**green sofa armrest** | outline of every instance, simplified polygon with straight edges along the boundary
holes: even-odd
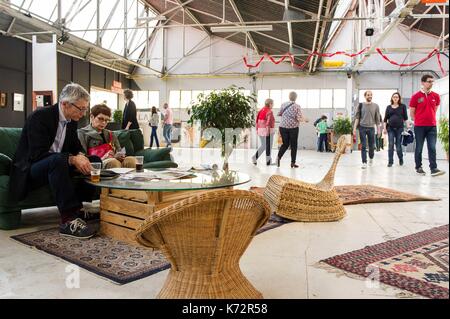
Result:
[[[12,163],[12,159],[8,156],[2,153],[0,153],[0,175],[5,175],[9,176]]]
[[[142,150],[135,153],[135,156],[144,156],[144,163],[160,161],[171,161],[172,159],[170,154],[171,150],[170,148],[151,149],[147,148],[147,149]]]

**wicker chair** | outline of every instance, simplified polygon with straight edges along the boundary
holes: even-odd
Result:
[[[207,299],[262,298],[262,294],[254,288],[242,273],[239,267],[239,260],[255,235],[257,230],[268,221],[270,214],[270,207],[262,196],[250,191],[230,190],[221,190],[202,193],[194,197],[182,201],[156,212],[146,220],[136,233],[136,239],[144,246],[160,249],[171,264],[171,269],[158,298],[170,298],[181,299],[196,298]]]
[[[337,193],[334,188],[334,178],[335,172],[338,162],[346,147],[345,137],[343,135],[338,141],[336,149],[334,161],[330,169],[321,182],[313,184],[300,181],[277,175],[272,176],[268,182],[264,192],[264,196],[268,201],[273,211],[278,215],[282,217],[297,221],[306,222],[317,222],[336,221],[341,219],[345,216],[346,212],[342,203]]]

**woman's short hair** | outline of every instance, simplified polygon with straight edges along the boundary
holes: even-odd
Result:
[[[104,104],[97,104],[91,108],[91,112],[90,112],[93,117],[97,117],[100,114],[107,115],[105,116],[111,117],[111,109],[107,106]]]
[[[391,105],[394,104],[393,99],[394,95],[398,95],[399,99],[398,103],[399,105],[401,104],[401,100],[402,100],[401,96],[399,92],[396,92],[392,94],[390,102],[391,102]]]
[[[289,100],[294,102],[296,101],[298,96],[296,92],[294,91],[293,91],[289,93]]]
[[[124,94],[125,98],[129,100],[133,98],[134,96],[133,92],[131,90],[127,89],[125,91],[124,89]]]
[[[270,106],[272,104],[273,106],[274,100],[269,98],[265,100],[265,106]]]

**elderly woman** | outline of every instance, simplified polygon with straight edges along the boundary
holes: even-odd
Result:
[[[282,145],[279,151],[277,161],[277,166],[280,167],[280,163],[282,158],[286,151],[290,148],[291,150],[291,168],[296,168],[300,167],[296,163],[297,155],[297,151],[299,132],[299,127],[301,122],[308,122],[308,119],[304,118],[302,114],[301,107],[296,103],[297,97],[297,93],[293,91],[289,95],[289,102],[282,104],[280,112],[277,115],[281,117],[281,121],[279,127],[280,134],[282,138]]]
[[[96,155],[101,158],[105,169],[125,167],[126,168],[136,168],[136,159],[133,157],[125,157],[125,153],[119,152],[121,148],[120,144],[116,136],[110,131],[105,128],[110,120],[111,118],[111,110],[105,104],[99,104],[92,107],[90,116],[91,124],[79,130],[78,131],[78,137],[84,149],[88,155]]]

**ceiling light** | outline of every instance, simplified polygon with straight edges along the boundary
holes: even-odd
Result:
[[[273,31],[273,26],[271,25],[254,25],[252,26],[225,26],[211,27],[211,32],[216,33],[239,32],[246,32],[267,31]]]

